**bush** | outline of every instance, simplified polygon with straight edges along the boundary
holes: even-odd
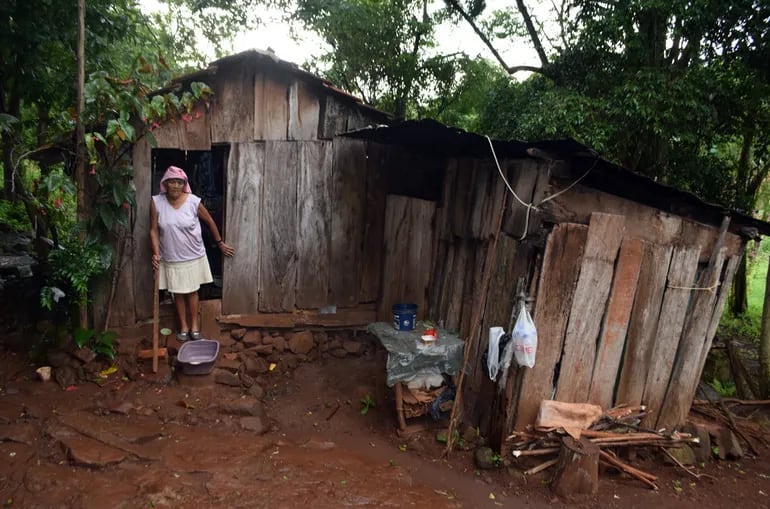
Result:
[[[0,230],[7,230],[17,232],[25,232],[30,230],[31,226],[23,202],[11,202],[0,198]]]

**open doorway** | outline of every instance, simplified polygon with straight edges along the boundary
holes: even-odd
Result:
[[[226,233],[224,227],[225,223],[226,171],[229,146],[212,146],[211,151],[200,151],[168,149],[152,149],[152,171],[151,194],[158,194],[160,180],[168,167],[172,165],[182,168],[188,175],[192,192],[200,197],[224,237]],[[214,282],[201,287],[199,294],[201,300],[220,299],[222,295],[222,254],[208,228],[204,225],[202,229],[203,239]]]

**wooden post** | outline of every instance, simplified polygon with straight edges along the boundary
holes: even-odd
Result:
[[[563,439],[554,477],[551,483],[551,490],[560,497],[570,500],[584,496],[595,496],[598,490],[598,468],[600,448],[584,437],[578,441],[569,436]]]
[[[154,271],[154,282],[153,305],[153,325],[152,348],[152,369],[153,373],[158,373],[158,359],[159,353],[158,346],[159,324],[159,269]]]

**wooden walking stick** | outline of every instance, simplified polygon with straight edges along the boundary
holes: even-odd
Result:
[[[159,319],[159,268],[154,271],[154,282],[153,305],[153,327],[152,350],[152,369],[153,373],[158,373],[158,353]]]

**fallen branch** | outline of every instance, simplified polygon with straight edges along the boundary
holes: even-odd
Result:
[[[710,475],[706,474],[699,474],[694,472],[683,464],[673,455],[665,448],[662,447],[661,449],[664,453],[667,456],[678,466],[690,475],[694,477],[699,480],[703,477],[711,479],[715,481],[718,479]]]
[[[553,459],[546,461],[524,472],[524,475],[527,476],[533,475],[549,468],[554,465],[559,461],[558,457]]]
[[[559,452],[560,447],[549,447],[547,448],[528,450],[515,450],[511,452],[514,457],[530,456],[534,456],[545,455]]]
[[[626,464],[604,451],[600,451],[600,459],[604,460],[604,462],[619,469],[637,479],[641,481],[655,490],[659,488],[652,482],[658,479],[653,475],[632,467]]]

